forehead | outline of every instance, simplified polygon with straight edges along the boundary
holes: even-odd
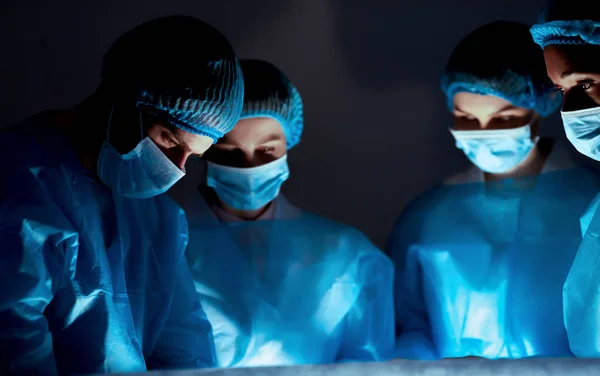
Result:
[[[559,46],[555,45],[549,45],[544,48],[543,52],[547,70],[548,75],[553,82],[558,82],[562,79],[561,75],[566,72],[572,69],[572,65],[569,60],[569,56],[565,50]]]
[[[547,70],[549,77],[555,82],[564,79],[563,74],[572,72],[579,73],[600,73],[600,46],[592,45],[549,45],[545,47],[543,52]]]
[[[455,95],[453,101],[455,109],[470,112],[474,111],[481,112],[488,112],[493,113],[505,109],[513,109],[518,108],[508,101],[499,97],[491,95],[484,95],[467,92],[460,92]]]
[[[280,122],[272,118],[266,117],[253,118],[243,119],[238,122],[233,129],[222,138],[223,142],[230,142],[239,144],[259,142],[269,137],[278,136],[284,137],[284,129]]]

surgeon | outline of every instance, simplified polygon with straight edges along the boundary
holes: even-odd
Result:
[[[558,89],[564,93],[565,99],[561,113],[566,135],[569,140],[580,153],[596,161],[600,161],[600,8],[597,2],[592,1],[572,0],[566,1],[561,0],[551,2],[544,22],[531,27],[531,34],[534,40],[543,50],[548,74]],[[599,195],[581,219],[582,231],[585,235],[564,286],[564,307],[565,323],[571,349],[576,356],[583,357],[600,357],[600,272],[597,266],[600,262],[600,215],[597,210],[600,203]]]
[[[191,17],[173,16],[147,22],[126,33],[115,42],[104,57],[100,85],[92,95],[71,110],[43,112],[0,134],[0,306],[0,374],[81,374],[115,372],[141,372],[147,369],[201,367],[213,366],[215,359],[212,332],[196,294],[184,253],[188,238],[186,219],[181,209],[163,193],[184,175],[186,159],[202,154],[237,123],[243,103],[243,79],[234,52],[224,36],[207,24]]]
[[[543,55],[528,36],[528,26],[519,23],[499,21],[481,27],[468,34],[456,47],[449,60],[441,82],[454,123],[449,130],[459,148],[473,164],[469,169],[440,183],[412,202],[401,215],[388,243],[387,250],[396,264],[395,293],[397,332],[396,356],[417,359],[476,357],[486,358],[563,357],[572,356],[563,324],[562,305],[562,287],[581,239],[579,219],[600,187],[600,182],[593,173],[573,163],[560,143],[540,136],[541,123],[560,106],[561,98],[545,74]]]
[[[393,267],[390,260],[357,230],[307,212],[291,204],[279,191],[290,174],[287,161],[288,151],[299,143],[303,127],[303,108],[300,94],[284,74],[268,62],[256,60],[241,60],[245,84],[245,97],[241,119],[232,131],[223,137],[205,156],[207,162],[206,183],[186,207],[190,229],[190,242],[186,254],[201,301],[213,328],[218,366],[224,367],[273,366],[388,359],[393,348]]]

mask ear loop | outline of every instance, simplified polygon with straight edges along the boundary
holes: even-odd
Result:
[[[143,122],[141,109],[138,105],[138,115],[139,119],[140,131],[141,140],[145,139],[144,138],[143,126]]]
[[[110,143],[110,137],[109,139],[110,134],[110,130],[112,122],[112,120],[114,109],[114,103],[113,105],[112,103],[111,108],[109,115],[107,128],[106,141]]]

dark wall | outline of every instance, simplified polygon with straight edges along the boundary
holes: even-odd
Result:
[[[465,0],[402,0],[254,0],[74,1],[0,0],[0,112],[2,124],[9,124],[45,108],[68,108],[93,91],[98,82],[101,58],[113,40],[136,24],[166,14],[188,14],[208,21],[229,37],[240,57],[262,58],[273,62],[286,72],[304,97],[306,120],[302,143],[290,152],[291,178],[283,190],[293,202],[304,208],[358,227],[382,246],[397,215],[412,198],[442,178],[467,166],[466,160],[455,147],[447,129],[451,124],[438,83],[440,74],[455,44],[469,31],[485,23],[498,19],[518,20],[532,23],[543,6],[544,0],[469,1]],[[181,200],[199,183],[198,166],[191,166],[187,178],[175,188],[174,195]],[[556,116],[545,124],[547,133],[562,134]]]

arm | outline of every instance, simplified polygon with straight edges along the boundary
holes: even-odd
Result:
[[[391,358],[394,342],[393,272],[393,266],[390,260],[366,239],[359,241],[355,239],[351,243],[356,246],[362,244],[366,254],[358,259],[356,267],[357,283],[363,285],[359,295],[351,310],[346,314],[345,323],[344,338],[338,358],[340,362],[356,360],[377,361],[387,360]]]
[[[181,223],[181,259],[174,284],[172,301],[169,315],[161,332],[151,357],[147,362],[148,369],[173,368],[200,368],[211,367],[216,364],[216,359],[212,327],[203,310],[195,288],[189,267],[183,252],[187,246],[187,222],[182,212]]]
[[[65,261],[73,259],[77,248],[77,235],[70,231],[60,230],[61,214],[50,205],[35,203],[37,196],[31,195],[26,198],[29,204],[23,204],[15,194],[7,197],[5,189],[0,199],[0,367],[0,374],[36,373],[52,375],[57,373],[53,350],[52,338],[44,312],[57,290],[61,287],[63,277],[68,267]],[[23,190],[25,196],[32,193]]]
[[[396,320],[396,347],[394,353],[394,358],[429,360],[440,359],[432,340],[431,329],[429,323],[427,308],[424,300],[422,288],[422,274],[417,254],[411,251],[411,247],[418,235],[418,227],[408,209],[396,226],[387,244],[386,253],[390,255],[395,264],[396,270],[394,288]]]

